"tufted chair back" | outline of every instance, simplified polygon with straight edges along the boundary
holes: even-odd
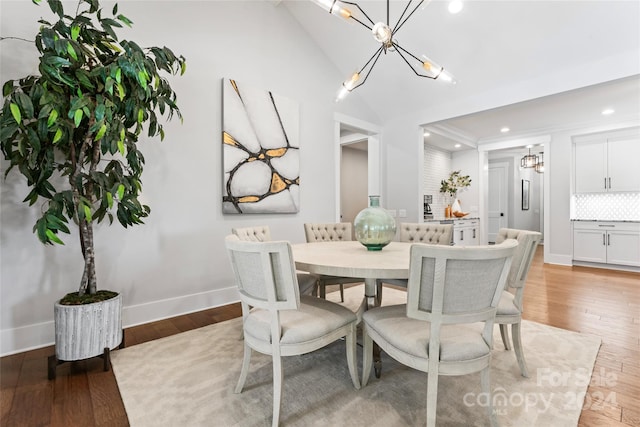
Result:
[[[400,223],[400,233],[399,238],[401,242],[422,243],[438,245],[450,245],[452,240],[453,224],[414,223]]]
[[[232,228],[232,233],[237,236],[240,240],[244,241],[265,242],[271,241],[271,235],[270,230],[268,226],[255,226],[257,227]]]
[[[305,223],[304,225],[306,241],[310,243],[312,242],[333,241],[349,241],[353,240],[352,235],[352,223]]]

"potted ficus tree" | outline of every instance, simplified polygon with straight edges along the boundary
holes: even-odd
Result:
[[[99,0],[79,0],[68,15],[61,0],[45,0],[57,20],[50,22],[42,19],[34,42],[39,54],[39,74],[4,82],[0,144],[5,160],[9,162],[7,173],[15,169],[23,175],[30,190],[23,201],[36,206],[41,214],[32,229],[43,244],[64,244],[60,233],[70,233],[70,223],[76,224],[85,265],[78,291],[69,294],[55,304],[56,354],[50,362],[49,376],[54,375],[58,361],[80,360],[105,354],[105,370],[108,366],[108,351],[118,346],[122,340],[121,311],[121,296],[114,292],[97,290],[93,224],[107,220],[111,224],[115,217],[125,227],[143,223],[151,209],[139,201],[144,158],[137,146],[140,135],[165,137],[160,118],[171,119],[175,114],[182,119],[174,91],[161,73],[184,74],[186,61],[166,47],[142,48],[133,41],[119,40],[115,30],[133,22],[119,12],[117,3],[108,13],[102,9]]]

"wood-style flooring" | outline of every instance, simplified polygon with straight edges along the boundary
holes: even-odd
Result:
[[[578,426],[640,426],[640,274],[582,267],[567,267],[542,264],[542,248],[539,249],[529,274],[525,294],[525,319],[561,328],[601,336],[602,342]],[[47,380],[47,357],[54,353],[53,346],[0,358],[0,426],[52,426],[59,427],[82,426],[129,426],[127,417],[112,370],[104,373],[100,358],[58,366],[56,380]],[[241,312],[239,304],[233,304],[126,329],[125,344],[130,346],[240,316]]]

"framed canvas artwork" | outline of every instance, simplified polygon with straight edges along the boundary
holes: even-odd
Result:
[[[522,180],[522,201],[521,210],[529,210],[529,201],[530,181],[528,180]]]
[[[300,189],[299,166],[299,108],[297,102],[269,91],[250,87],[231,79],[223,79],[223,110],[222,131],[223,165],[224,172],[222,209],[223,213],[234,214],[269,213],[295,213],[299,211],[299,193]]]

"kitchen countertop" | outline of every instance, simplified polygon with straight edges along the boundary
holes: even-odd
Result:
[[[623,222],[640,223],[640,220],[620,220],[600,219],[571,219],[572,222]]]
[[[478,220],[481,218],[477,217],[473,217],[465,216],[467,217],[455,218],[436,218],[424,219],[424,222],[430,222],[449,223],[453,223],[453,221],[462,220]]]

